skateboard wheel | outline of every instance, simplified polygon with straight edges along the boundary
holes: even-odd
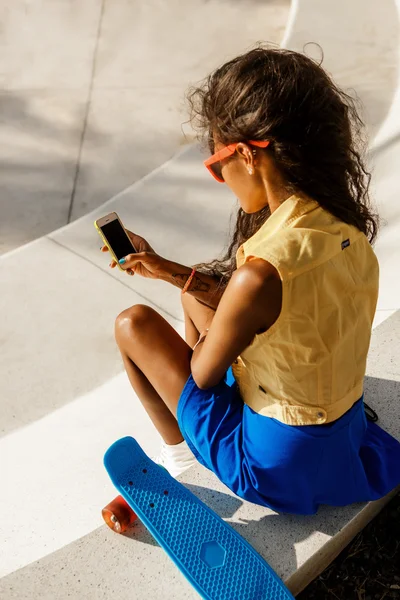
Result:
[[[123,533],[134,523],[137,518],[136,515],[121,495],[119,495],[106,506],[102,510],[102,516],[105,522],[111,529],[117,533]]]

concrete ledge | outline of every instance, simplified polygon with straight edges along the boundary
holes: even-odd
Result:
[[[0,266],[4,290],[0,298],[4,321],[1,368],[3,418],[0,429],[0,513],[6,516],[0,524],[0,597],[8,599],[117,598],[191,599],[199,597],[139,523],[127,537],[119,537],[100,525],[100,509],[114,494],[101,463],[102,452],[114,439],[126,434],[134,434],[149,454],[155,450],[159,439],[121,371],[121,364],[111,335],[115,315],[129,304],[144,302],[156,307],[180,331],[183,327],[177,290],[146,280],[132,280],[108,269],[106,257],[98,251],[99,240],[91,222],[107,210],[118,210],[127,225],[149,238],[161,254],[189,264],[215,256],[224,244],[233,198],[224,186],[216,186],[203,168],[199,152],[194,146],[80,221],[3,257]],[[376,247],[381,267],[381,287],[377,322],[400,308],[400,279],[396,277],[400,256],[398,229],[399,137],[395,71],[399,63],[399,29],[394,0],[385,0],[377,13],[374,3],[357,0],[350,4],[342,0],[321,9],[316,0],[294,1],[285,46],[301,50],[306,42],[317,41],[323,46],[328,68],[341,85],[354,87],[365,104],[368,125],[373,135],[389,110],[390,114],[378,136],[374,156],[374,187],[384,225]],[[235,498],[213,475],[200,467],[187,473],[183,481],[243,535],[261,552],[296,594],[308,584],[388,500],[338,509],[323,508],[316,517],[302,518],[279,515]],[[381,425],[393,434],[400,435],[399,365],[395,355],[400,331],[399,313],[374,333],[366,382],[366,401],[379,412]]]
[[[88,600],[99,600],[117,595],[120,600],[149,597],[155,600],[190,600],[198,596],[146,530],[141,523],[136,523],[127,536],[117,536],[104,526],[48,556],[0,580],[0,597],[21,600],[39,598],[43,600],[84,597]],[[210,471],[198,465],[182,476],[181,481],[209,506],[225,519],[263,555],[295,595],[307,586],[337,555],[362,528],[378,513],[395,492],[376,502],[352,505],[342,508],[322,507],[315,517],[302,517],[278,514],[235,497]],[[365,384],[366,401],[378,412],[380,425],[395,437],[400,435],[400,368],[396,343],[400,335],[400,311],[393,315],[374,331],[369,357],[368,374]],[[93,497],[93,510],[98,511],[102,508]],[[62,527],[62,514],[58,525]]]
[[[383,498],[377,501],[368,503],[353,519],[318,551],[307,560],[286,580],[286,584],[291,591],[295,596],[305,589],[318,575],[324,571],[340,553],[351,541],[383,508],[400,490],[400,487],[395,490]]]

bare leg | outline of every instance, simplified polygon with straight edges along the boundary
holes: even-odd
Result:
[[[166,443],[171,445],[179,443],[183,440],[176,418],[176,407],[181,392],[190,373],[190,362],[191,350],[173,328],[155,311],[147,306],[137,305],[126,310],[119,315],[116,321],[115,334],[127,374],[131,384],[155,426]]]
[[[180,443],[183,439],[176,418],[170,411],[159,395],[143,374],[124,351],[120,348],[125,369],[131,384],[149,416],[162,438],[167,444],[171,445]]]
[[[131,384],[163,440],[169,445],[179,444],[183,439],[176,418],[176,410],[181,392],[190,374],[191,348],[196,342],[200,333],[211,321],[214,311],[206,307],[190,296],[183,295],[183,304],[185,315],[186,337],[191,342],[187,345],[174,329],[156,312],[147,306],[137,305],[121,313],[116,320],[115,335],[127,374]]]

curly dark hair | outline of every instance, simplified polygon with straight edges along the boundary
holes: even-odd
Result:
[[[251,140],[270,140],[270,146],[261,152],[269,152],[286,181],[289,193],[303,193],[312,198],[341,221],[355,226],[367,236],[372,244],[376,237],[379,223],[378,216],[372,211],[369,196],[370,175],[366,169],[363,157],[367,146],[363,136],[363,123],[358,113],[355,100],[336,85],[319,63],[303,54],[289,50],[260,46],[228,62],[209,75],[200,87],[192,88],[188,94],[192,123],[213,152],[212,135],[216,135],[219,141],[226,144]],[[239,246],[253,235],[271,215],[268,206],[255,214],[246,214],[240,207],[237,216],[236,227],[228,249],[221,259],[197,266],[198,270],[221,277],[221,284],[226,285],[236,267],[236,252]]]

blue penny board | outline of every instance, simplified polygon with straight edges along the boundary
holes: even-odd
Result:
[[[154,537],[201,596],[207,600],[294,600],[292,595],[268,564],[236,531],[166,471],[147,456],[134,438],[126,437],[114,443],[105,454],[104,465],[114,485]]]

